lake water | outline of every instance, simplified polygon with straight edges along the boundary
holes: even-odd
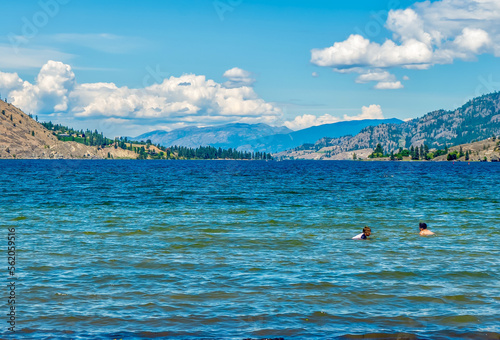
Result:
[[[285,339],[349,339],[369,335],[373,338],[406,338],[439,339],[500,339],[500,163],[346,162],[144,161],[0,161],[0,195],[4,281],[0,337],[7,339],[146,339],[155,338],[184,339],[257,339],[281,337]],[[7,300],[9,276],[7,270],[7,233],[14,226],[16,230],[16,334],[9,333]],[[370,240],[350,241],[366,224],[372,228]],[[436,236],[419,237],[418,222],[426,222]]]

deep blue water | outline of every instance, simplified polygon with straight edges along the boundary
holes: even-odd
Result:
[[[7,248],[8,228],[16,227],[16,334],[7,331],[7,298],[2,302],[0,337],[8,339],[134,339],[157,338],[182,339],[233,339],[277,337],[288,339],[332,339],[376,333],[383,339],[405,332],[421,339],[484,338],[499,339],[500,327],[500,164],[491,163],[357,162],[134,161],[0,161],[0,198],[3,251],[4,296],[8,295]],[[349,238],[360,233],[365,224],[372,228],[371,240],[354,241]],[[418,236],[418,222],[427,222],[435,237]]]

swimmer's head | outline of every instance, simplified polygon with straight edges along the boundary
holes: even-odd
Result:
[[[419,223],[419,228],[422,230],[427,229],[427,224],[425,223],[421,223],[423,222]]]
[[[370,236],[371,235],[371,231],[370,227],[367,226],[363,228],[363,232],[366,236]]]

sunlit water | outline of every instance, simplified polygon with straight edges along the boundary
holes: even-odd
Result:
[[[289,339],[323,339],[377,333],[384,339],[404,333],[420,338],[444,339],[500,337],[500,164],[488,163],[294,162],[195,161],[0,161],[0,197],[4,278],[7,283],[7,227],[16,227],[17,312],[15,334],[8,332],[6,297],[2,305],[0,337],[11,339],[139,339],[148,338],[197,339],[204,338],[231,339],[278,337]],[[372,228],[372,238],[366,241],[349,240],[367,225]],[[418,222],[425,221],[437,236],[419,237]]]

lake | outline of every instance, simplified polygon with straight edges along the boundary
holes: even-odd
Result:
[[[396,338],[404,333],[409,338],[455,339],[500,338],[500,163],[369,162],[275,161],[5,161],[0,161],[0,197],[5,283],[0,337],[7,339],[152,339],[256,339],[281,337],[285,339],[353,339],[368,335],[374,338]],[[15,280],[15,333],[8,331],[8,282]],[[15,275],[9,276],[7,246],[9,229],[15,229]],[[418,222],[426,222],[436,236],[419,237]],[[366,226],[372,227],[370,240],[350,240]]]

